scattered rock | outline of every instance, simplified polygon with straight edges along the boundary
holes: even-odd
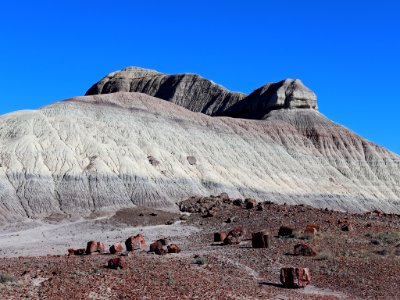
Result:
[[[195,165],[197,161],[195,157],[193,156],[189,156],[188,155],[187,160],[190,165]]]
[[[301,243],[294,246],[294,255],[305,256],[316,256],[317,253],[315,252],[311,246],[304,244]]]
[[[157,241],[160,241],[163,246],[169,245],[168,244],[168,240],[166,238],[162,238]]]
[[[241,199],[237,199],[233,200],[232,204],[236,206],[242,207],[243,205],[243,200]]]
[[[121,243],[116,243],[110,247],[109,250],[110,253],[113,254],[119,253],[123,251],[123,248]]]
[[[222,200],[226,201],[224,200],[230,200],[229,195],[225,192],[221,193],[219,196]]]
[[[136,236],[132,236],[128,238],[125,242],[127,252],[128,251],[140,250],[145,250],[146,246],[146,243],[143,235],[141,234],[137,234]]]
[[[156,166],[160,165],[160,163],[156,158],[152,156],[148,156],[147,159],[148,157],[149,162],[152,166]]]
[[[315,224],[308,224],[306,227],[306,229],[304,231],[305,236],[310,239],[312,239],[320,230],[320,226]]]
[[[74,253],[74,255],[84,255],[86,253],[86,249],[82,248],[81,249],[77,249]]]
[[[156,241],[150,244],[150,247],[149,252],[156,252],[154,251],[158,248],[162,248],[162,246],[163,246],[159,240]]]
[[[168,220],[166,223],[166,225],[173,225],[175,222],[175,220]]]
[[[105,245],[101,242],[96,241],[92,240],[94,241],[89,241],[87,244],[86,250],[86,254],[88,254],[89,255],[94,253],[97,252],[103,253],[105,249]]]
[[[166,255],[167,253],[167,251],[163,248],[156,248],[154,252],[155,254],[160,255]]]
[[[150,213],[150,216],[157,216],[158,214],[154,212]]]
[[[86,253],[86,249],[85,248],[79,249],[74,249],[70,248],[72,249],[68,249],[68,255],[84,255]]]
[[[319,232],[321,229],[320,225],[314,224],[307,224],[306,228],[306,232],[307,230],[312,231],[315,229],[316,232]]]
[[[256,207],[257,203],[258,202],[254,199],[245,199],[245,203],[244,201],[245,207],[247,209],[252,209]]]
[[[167,253],[167,251],[163,248],[167,245],[167,241],[164,239],[160,239],[154,242],[150,245],[150,252],[153,252],[158,255],[163,255]]]
[[[257,206],[257,211],[263,211],[264,209],[264,207],[262,203],[258,203]]]
[[[97,251],[100,253],[104,253],[106,248],[104,243],[102,242],[98,242],[97,247]]]
[[[189,216],[184,214],[182,215],[180,215],[179,219],[183,221],[187,221],[189,218]]]
[[[112,269],[118,269],[118,268],[122,269],[126,269],[128,266],[126,261],[124,257],[117,257],[119,258],[110,259],[108,262],[108,267]]]
[[[224,244],[229,245],[239,244],[245,236],[246,232],[242,227],[235,227],[228,233],[226,238],[223,240]]]
[[[228,223],[231,223],[236,222],[237,218],[237,216],[232,216],[234,217],[230,217],[224,222]]]
[[[278,235],[279,236],[285,237],[292,236],[293,234],[294,229],[292,227],[286,226],[282,226],[279,228]]]
[[[207,215],[202,216],[206,218],[211,217],[215,217],[218,213],[218,209],[216,207],[212,207],[214,208],[209,209],[206,214]]]
[[[227,234],[226,233],[221,231],[222,232],[218,232],[214,233],[214,242],[223,242],[224,240],[227,236]]]
[[[353,230],[353,226],[352,225],[348,219],[340,219],[342,220],[338,220],[338,225],[339,225],[341,230],[344,231],[349,232],[347,231],[351,231]]]
[[[255,248],[268,248],[270,244],[270,235],[269,231],[265,230],[264,231],[256,232],[257,233],[252,233],[252,247]]]
[[[303,288],[311,282],[311,276],[308,268],[282,268],[280,272],[280,280],[284,287],[289,288]]]
[[[167,246],[168,252],[169,253],[180,253],[181,251],[181,249],[175,244],[171,244]]]

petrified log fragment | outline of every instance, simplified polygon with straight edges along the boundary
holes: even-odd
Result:
[[[310,273],[308,268],[296,268],[290,267],[292,268],[282,268],[280,272],[280,280],[283,285],[288,288],[301,288],[306,286],[307,285],[311,282],[311,278]]]
[[[268,248],[270,244],[270,235],[269,231],[265,230],[263,231],[252,233],[252,247],[255,248]]]

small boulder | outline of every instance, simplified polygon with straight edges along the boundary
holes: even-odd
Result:
[[[242,207],[243,205],[243,200],[241,199],[237,199],[233,200],[232,204],[236,206]]]
[[[108,267],[112,269],[118,269],[118,268],[122,269],[126,269],[128,266],[126,261],[124,257],[117,257],[119,258],[110,259],[108,262]]]
[[[80,248],[82,249],[77,249],[74,251],[74,255],[84,255],[86,253],[86,249],[84,248]]]
[[[342,224],[340,227],[342,231],[346,231],[346,232],[354,230],[353,229],[352,224],[350,223],[346,224]]]
[[[109,250],[110,253],[113,254],[119,253],[123,251],[123,248],[121,243],[116,243],[110,247]]]
[[[304,244],[301,243],[294,246],[294,255],[305,256],[316,256],[317,253],[315,252],[311,246]]]
[[[261,202],[257,204],[257,211],[263,211],[264,209],[264,207],[262,203]]]
[[[311,282],[311,276],[308,268],[282,268],[280,272],[280,280],[284,287],[289,288],[303,288]]]
[[[197,161],[195,157],[193,156],[187,156],[187,160],[190,165],[195,165]]]
[[[223,242],[224,242],[225,245],[230,245],[239,244],[243,239],[246,233],[246,232],[242,227],[238,226],[238,227],[233,228],[227,235]]]
[[[89,241],[87,244],[86,250],[86,254],[90,255],[91,254],[97,252],[103,253],[105,249],[104,243],[96,241],[92,240],[94,241]]]
[[[127,252],[128,251],[141,250],[145,250],[146,246],[146,243],[143,235],[141,234],[137,234],[136,236],[132,236],[128,238],[125,242]]]
[[[181,214],[183,215],[180,215],[179,219],[183,221],[187,221],[189,218],[189,216],[185,214]]]
[[[252,247],[255,248],[268,248],[270,244],[270,235],[269,231],[265,230],[262,231],[253,233],[252,234]]]
[[[215,217],[218,213],[218,208],[214,207],[210,209],[209,209],[205,215],[203,217],[207,218],[211,217]]]
[[[86,254],[91,254],[97,251],[97,241],[89,241],[87,244],[86,250]]]
[[[181,249],[175,244],[171,244],[167,246],[168,253],[180,253],[181,251]]]
[[[285,237],[292,236],[293,234],[294,229],[292,227],[286,226],[282,226],[279,228],[278,235],[279,236]]]
[[[167,244],[169,243],[168,240],[166,238],[162,238],[157,241],[160,241],[163,246],[169,245]]]
[[[225,222],[227,223],[231,223],[236,222],[237,218],[236,216],[231,216],[233,217],[229,217]]]
[[[154,252],[155,254],[160,255],[166,255],[167,253],[167,251],[163,248],[156,248]]]
[[[319,232],[321,228],[320,229],[320,225],[314,224],[307,224],[306,227],[306,231],[309,230],[307,231],[311,231],[309,232],[316,230],[314,231]]]
[[[160,163],[156,158],[152,156],[149,156],[147,157],[149,162],[152,166],[156,166],[160,165]]]
[[[348,219],[340,219],[342,220],[338,220],[338,224],[341,230],[344,231],[352,231],[353,229],[353,227],[351,223]]]
[[[248,199],[250,198],[246,199],[245,200],[244,204],[246,209],[252,209],[256,207],[257,203],[258,202],[254,199]]]
[[[223,242],[227,235],[226,233],[221,231],[222,232],[218,232],[214,233],[214,242]]]
[[[230,200],[229,195],[225,192],[222,193],[218,196],[223,200]]]
[[[97,251],[100,253],[104,253],[106,248],[104,243],[102,242],[98,242],[97,245]]]
[[[160,239],[150,244],[150,252],[153,252],[158,255],[163,255],[167,254],[167,250],[163,247],[167,245],[167,240],[165,239]]]
[[[157,251],[161,253],[160,249],[163,249],[163,245],[164,246],[161,240],[158,240],[156,241],[151,244],[150,245],[150,249],[149,251],[151,252],[155,252],[157,255]]]

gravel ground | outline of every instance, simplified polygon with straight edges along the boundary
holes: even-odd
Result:
[[[350,214],[301,206],[265,204],[262,211],[255,209],[245,209],[212,199],[208,202],[219,208],[215,216],[204,218],[205,213],[192,213],[186,221],[169,225],[154,225],[140,228],[124,225],[111,216],[102,216],[88,220],[62,221],[62,224],[36,223],[37,227],[13,232],[8,231],[0,236],[1,249],[0,274],[11,281],[0,283],[0,298],[5,299],[94,299],[398,299],[400,258],[400,216],[376,213],[362,214]],[[108,244],[125,239],[129,236],[143,231],[147,241],[151,242],[160,237],[167,237],[182,248],[182,253],[159,256],[142,251],[136,251],[127,256],[128,268],[123,270],[112,270],[105,267],[109,259],[117,256],[111,254],[80,256],[65,256],[67,248],[71,246],[82,247],[90,239],[98,239]],[[285,289],[279,283],[279,269],[285,266],[309,267],[312,275],[312,284],[304,289]],[[239,245],[224,246],[213,242],[213,232],[227,230],[235,226],[244,226],[248,233]],[[271,247],[264,249],[251,249],[250,233],[266,228],[271,234]],[[305,243],[317,250],[317,257],[292,256],[294,244]],[[305,240],[302,232],[308,223],[319,224],[321,229],[313,239]],[[280,225],[287,225],[295,228],[295,234],[289,238],[276,237]],[[348,220],[352,227],[351,231],[341,231],[339,221]],[[50,238],[44,245],[34,242],[41,237],[43,232]],[[201,206],[207,211],[210,207],[205,201]],[[232,223],[225,222],[231,217],[236,217]],[[77,236],[68,235],[72,230]],[[16,254],[24,257],[8,257]],[[58,243],[57,234],[62,242]]]

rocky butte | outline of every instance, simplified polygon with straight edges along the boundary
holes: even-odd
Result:
[[[14,112],[0,117],[0,222],[4,223],[29,218],[40,218],[55,213],[86,215],[92,212],[140,206],[177,210],[175,203],[194,195],[208,195],[226,192],[233,198],[252,198],[290,204],[308,204],[315,207],[357,212],[378,209],[385,212],[400,212],[400,157],[393,153],[359,136],[348,129],[331,121],[318,111],[316,95],[298,79],[289,79],[264,85],[248,95],[230,91],[195,74],[168,75],[145,69],[131,67],[108,75],[90,88],[85,95],[58,102],[39,109]]]

